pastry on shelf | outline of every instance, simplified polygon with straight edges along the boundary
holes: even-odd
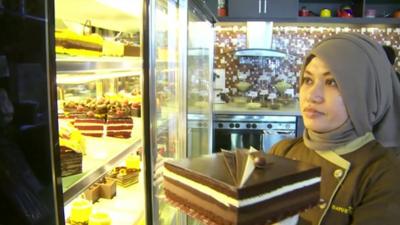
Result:
[[[130,169],[124,166],[119,166],[121,167],[115,167],[108,175],[107,179],[115,180],[117,184],[123,187],[127,187],[138,182],[139,170],[134,169]]]
[[[68,120],[74,123],[75,118],[76,118],[83,114],[83,110],[77,110],[81,108],[82,107],[78,107],[80,104],[78,102],[74,101],[65,101],[63,102],[62,111],[60,108],[59,111],[58,118],[61,119]]]
[[[132,44],[133,43],[126,43],[124,46],[124,56],[134,56],[139,57],[140,55],[140,46]]]
[[[71,212],[67,222],[68,222],[72,225],[87,225],[89,221],[89,218],[91,214],[92,210],[92,203],[85,199],[80,198],[75,200],[71,203]]]
[[[85,109],[91,109],[77,118],[76,119],[74,125],[77,128],[81,131],[83,135],[95,137],[102,137],[104,132],[104,128],[106,120],[107,106],[104,99],[100,99],[98,100],[87,100]]]
[[[115,180],[105,179],[101,179],[100,182],[96,183],[100,186],[100,198],[112,199],[115,195],[116,197],[116,182]]]
[[[134,42],[135,37],[126,34],[126,33],[124,34],[123,34],[118,38],[120,42],[122,42],[124,45],[124,56],[130,56],[139,57],[140,55],[140,45]],[[138,39],[138,37],[135,38]]]
[[[70,123],[66,121],[59,120],[59,134],[60,152],[61,170],[61,174],[63,177],[77,174],[82,173],[82,154],[86,154],[86,145],[85,140],[81,133]]]
[[[92,185],[86,190],[85,189],[84,195],[86,199],[92,203],[96,202],[100,197],[100,185],[96,183]]]
[[[140,170],[140,156],[138,155],[131,154],[127,156],[125,160],[126,167],[129,169]]]
[[[115,195],[116,197],[116,181],[114,180],[102,178],[97,182],[92,185],[86,190],[85,189],[84,195],[85,199],[86,199],[92,203],[95,203],[99,198],[112,199]]]
[[[107,118],[107,123],[106,134],[108,137],[125,138],[130,138],[131,136],[132,131],[133,127],[133,120],[131,116],[131,113],[130,108],[127,103],[125,104],[118,102],[111,106],[110,106],[108,111]]]
[[[102,52],[103,44],[104,40],[100,35],[96,34],[91,34],[87,35],[79,34],[70,30],[66,29],[56,29],[55,34],[55,45],[56,43],[55,49],[57,54],[65,54],[73,56],[101,56]]]
[[[131,103],[131,115],[134,117],[141,117],[141,103]]]

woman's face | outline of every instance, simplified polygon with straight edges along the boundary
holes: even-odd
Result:
[[[315,132],[324,133],[336,129],[345,122],[348,117],[347,111],[337,85],[335,78],[323,60],[315,56],[306,67],[300,88],[300,107],[304,122],[305,127]]]

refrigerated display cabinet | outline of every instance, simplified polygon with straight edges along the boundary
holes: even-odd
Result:
[[[142,121],[140,117],[141,91],[143,71],[140,34],[142,28],[141,1],[122,1],[116,2],[87,0],[83,1],[55,0],[55,41],[56,61],[57,109],[60,140],[60,154],[65,223],[83,222],[89,215],[93,217],[96,213],[102,213],[102,217],[108,217],[115,224],[138,224],[145,219],[145,207],[143,171],[140,167],[142,131]],[[82,156],[75,156],[62,150],[66,147],[77,147],[66,144],[73,140],[73,133],[78,132],[83,143],[82,150],[72,149]],[[64,132],[65,123],[71,123],[73,127],[70,131]],[[65,142],[63,135],[68,132],[72,135]],[[136,167],[127,161],[136,159]],[[75,169],[79,163],[81,163],[81,168]]]
[[[9,224],[70,224],[73,220],[71,213],[77,205],[103,218],[105,212],[115,224],[180,224],[191,223],[185,216],[166,204],[162,196],[162,189],[155,180],[155,164],[158,159],[190,157],[211,152],[211,70],[213,50],[212,16],[201,1],[149,0],[144,1],[72,0],[37,0],[36,4],[6,1],[0,7],[0,22],[6,35],[0,41],[0,93],[8,95],[15,109],[13,129],[1,127],[1,149],[13,148],[12,153],[2,154],[0,160],[3,174],[12,176],[2,176],[9,184],[2,187],[1,198],[9,205],[0,204],[2,212],[10,212],[9,217],[3,216],[0,221]],[[128,137],[107,136],[108,122],[102,123],[102,129],[90,132],[78,126],[81,119],[96,115],[103,121],[108,121],[108,111],[95,112],[97,105],[112,104],[117,107],[131,106],[130,118],[133,122],[133,128]],[[127,187],[116,185],[116,196],[111,195],[112,199],[100,198],[88,207],[83,207],[92,196],[97,185],[108,184],[106,177],[111,176],[123,166],[127,166],[137,155],[140,159],[140,171],[137,183]],[[61,138],[66,130],[74,134],[80,140],[85,140],[85,151],[73,159],[75,163],[65,164]],[[81,41],[89,38],[89,45],[85,45],[65,44],[66,40]],[[201,129],[191,127],[193,121],[202,125]],[[106,105],[98,108],[110,110],[115,109]],[[80,219],[88,213],[78,213]],[[203,143],[199,149],[196,143]]]

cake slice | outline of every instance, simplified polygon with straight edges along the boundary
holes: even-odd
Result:
[[[232,171],[239,169],[240,162],[236,162],[235,168],[229,168],[235,163],[227,163],[223,152],[196,158],[165,162],[164,183],[165,194],[168,201],[191,216],[208,224],[229,224],[233,225],[254,224],[269,224],[298,213],[317,204],[319,200],[321,175],[320,168],[312,165],[276,156],[268,155],[258,152],[251,155],[251,159],[256,161],[260,165],[255,164],[255,168],[248,178],[240,186],[237,176]],[[261,164],[259,158],[264,160]],[[245,157],[238,157],[245,160]],[[233,161],[231,156],[229,161]]]
[[[67,121],[59,120],[59,140],[60,152],[61,170],[61,174],[63,177],[77,174],[82,173],[82,155],[86,153],[86,142],[80,131]]]

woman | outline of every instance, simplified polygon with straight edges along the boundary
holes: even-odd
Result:
[[[371,39],[361,34],[343,33],[328,38],[317,44],[307,56],[301,72],[300,87],[300,109],[303,117],[305,128],[303,137],[295,140],[285,140],[275,145],[270,152],[277,155],[314,164],[320,166],[322,175],[320,204],[300,214],[297,224],[330,224],[334,225],[351,224],[356,225],[399,224],[400,218],[400,163],[394,151],[400,146],[400,83],[395,77],[395,73],[381,46]]]

